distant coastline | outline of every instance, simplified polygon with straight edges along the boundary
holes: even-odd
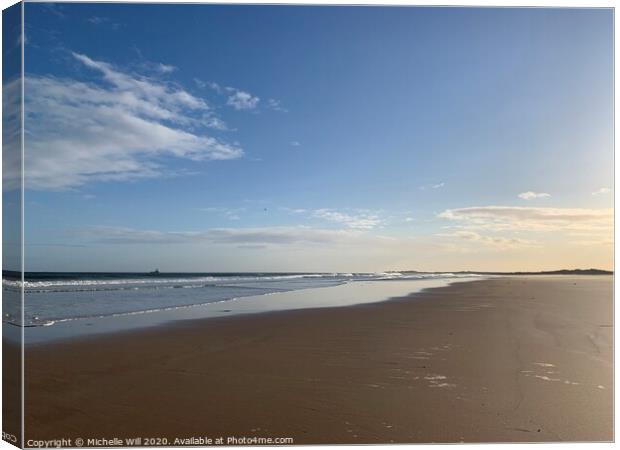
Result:
[[[406,271],[392,271],[397,273],[409,274],[442,273],[465,274],[494,275],[614,275],[613,271],[591,268],[589,269],[562,269],[550,271],[523,271],[505,272],[483,271],[463,271],[441,272],[429,272],[405,270]]]
[[[193,275],[197,276],[208,275],[241,275],[250,274],[273,275],[316,274],[325,274],[330,272],[158,272],[66,272],[35,271],[24,273],[25,279],[55,277],[66,275],[89,276],[116,276],[126,277],[135,276],[142,277],[146,276],[153,277],[165,277],[183,275]],[[420,274],[452,274],[465,275],[469,274],[488,275],[597,275],[613,275],[614,271],[592,268],[587,269],[563,269],[548,271],[515,271],[511,272],[491,271],[476,271],[472,270],[462,271],[427,271],[405,270],[396,270],[386,271],[383,273]],[[3,278],[8,279],[17,280],[21,279],[21,273],[17,271],[3,270],[2,273]],[[360,274],[372,272],[357,272]]]

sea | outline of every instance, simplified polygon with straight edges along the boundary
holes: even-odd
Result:
[[[158,273],[26,273],[24,284],[24,306],[22,315],[21,302],[21,280],[3,275],[3,323],[24,330],[24,334],[29,342],[36,342],[157,325],[171,321],[319,307],[335,307],[380,301],[417,292],[426,288],[444,286],[452,282],[479,278],[484,276],[473,273],[429,273],[407,272],[353,273]]]

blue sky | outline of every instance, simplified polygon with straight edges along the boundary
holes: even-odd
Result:
[[[26,270],[147,270],[230,271],[253,270],[301,271],[448,270],[523,270],[612,265],[611,213],[613,177],[612,10],[247,6],[79,4],[26,4]]]

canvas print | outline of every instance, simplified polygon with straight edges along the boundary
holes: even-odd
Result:
[[[3,440],[21,448],[78,447],[185,446],[613,441],[613,171],[614,149],[613,8],[545,8],[211,4],[92,2],[24,2],[3,10]]]

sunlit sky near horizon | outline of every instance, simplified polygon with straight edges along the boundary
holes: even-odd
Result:
[[[613,66],[611,9],[522,9],[79,4],[25,4],[26,51],[26,270],[95,271],[291,271],[474,270],[536,270],[583,267],[613,268]],[[4,177],[5,191],[19,180]]]

